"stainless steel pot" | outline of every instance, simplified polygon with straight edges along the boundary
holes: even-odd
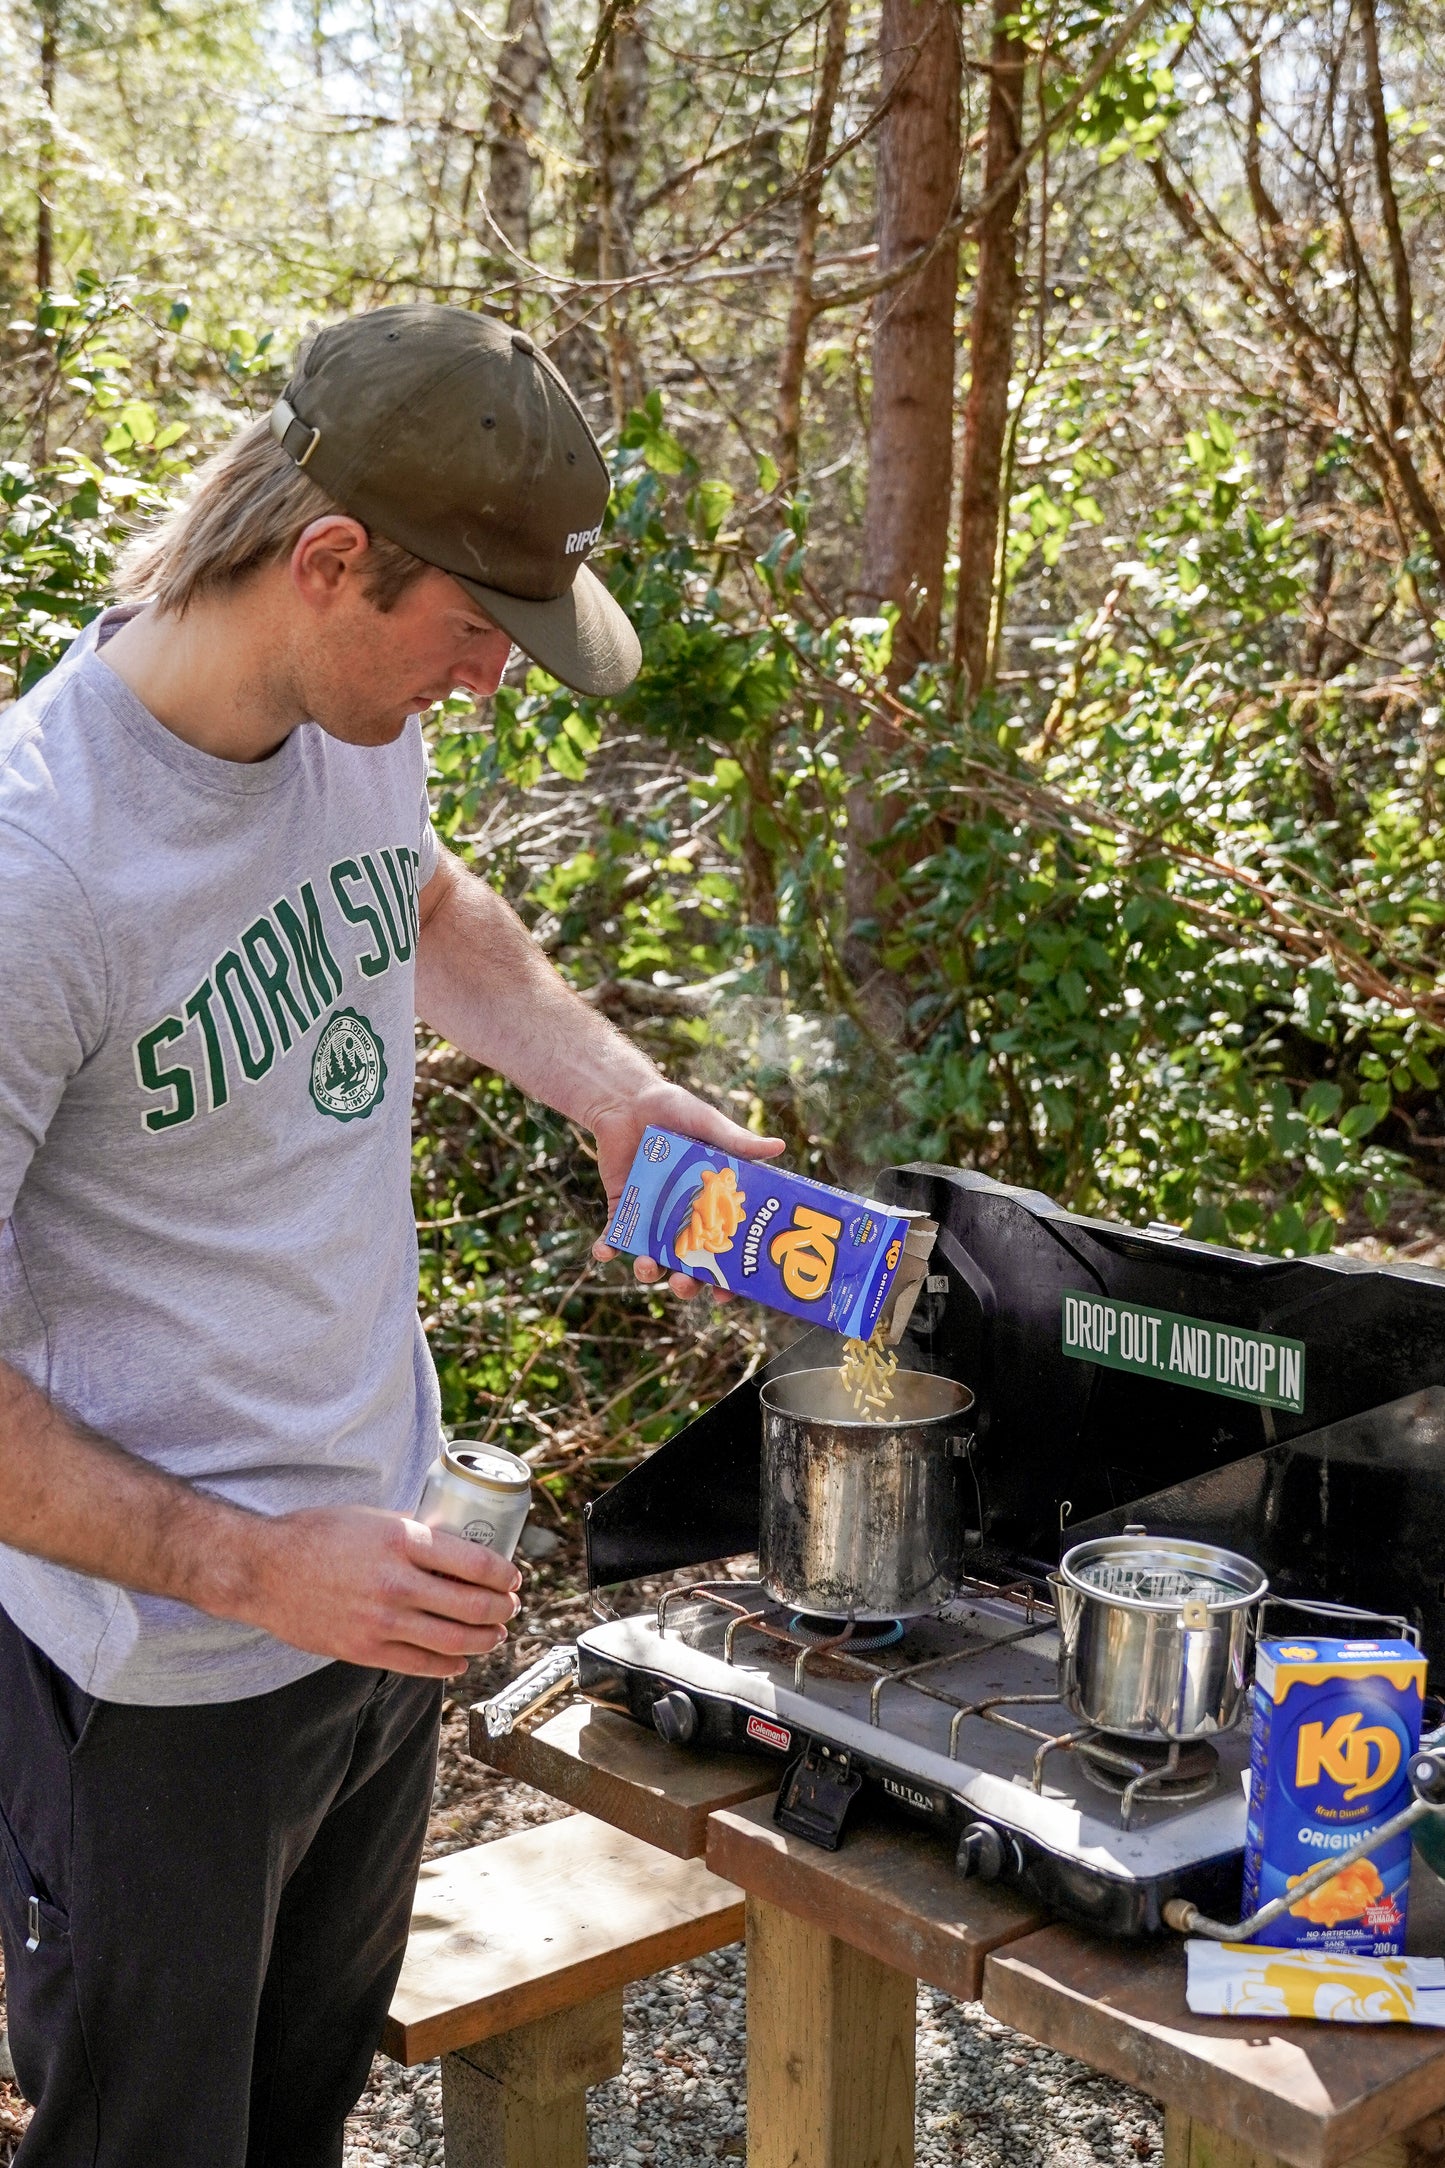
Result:
[[[1132,1533],[1080,1543],[1066,1554],[1053,1580],[1060,1628],[1060,1697],[1086,1723],[1117,1734],[1188,1740],[1231,1729],[1240,1716],[1246,1691],[1248,1654],[1268,1581],[1257,1565],[1237,1554],[1196,1542]]]
[[[960,1425],[975,1396],[954,1380],[914,1371],[895,1372],[890,1421],[859,1417],[836,1369],[796,1371],[766,1384],[760,1394],[763,1412],[760,1556],[762,1578],[770,1596],[797,1609],[839,1619],[887,1619],[926,1612],[956,1593],[960,1584],[967,1444]]]

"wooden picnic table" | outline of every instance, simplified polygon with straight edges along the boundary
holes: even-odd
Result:
[[[695,1856],[746,1893],[749,2168],[910,2168],[914,2158],[914,2017],[918,1981],[983,2005],[1005,2023],[1158,2099],[1165,2107],[1164,2168],[1428,2168],[1445,2159],[1445,2032],[1423,2028],[1195,2018],[1186,2010],[1183,1942],[1115,1943],[1057,1922],[1020,1893],[956,1876],[949,1848],[932,1834],[880,1815],[854,1823],[834,1854],[777,1830],[771,1819],[779,1765],[672,1748],[623,1717],[577,1702],[534,1727],[491,1742],[474,1712],[470,1745],[480,1760],[681,1857]],[[1411,1900],[1411,1948],[1445,1954],[1445,1886],[1418,1865]]]

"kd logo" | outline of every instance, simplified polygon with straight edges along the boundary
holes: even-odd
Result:
[[[785,1289],[798,1300],[814,1300],[828,1292],[836,1260],[836,1243],[842,1227],[842,1220],[813,1208],[797,1206],[791,1227],[773,1238],[769,1246],[769,1256],[780,1271]]]
[[[1302,1725],[1298,1735],[1296,1783],[1299,1788],[1314,1786],[1326,1775],[1342,1787],[1345,1799],[1350,1802],[1381,1787],[1395,1775],[1401,1760],[1401,1744],[1395,1733],[1386,1727],[1361,1728],[1362,1712],[1354,1712],[1336,1719],[1327,1731],[1320,1722]],[[1373,1753],[1379,1754],[1372,1769],[1371,1762]]]

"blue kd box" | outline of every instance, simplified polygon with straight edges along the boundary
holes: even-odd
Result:
[[[882,1319],[889,1339],[899,1338],[924,1279],[937,1225],[920,1213],[899,1211],[768,1163],[749,1161],[664,1129],[647,1128],[605,1240],[616,1248],[851,1337],[867,1340]]]
[[[1408,1641],[1355,1641],[1308,1638],[1262,1642],[1257,1652],[1243,1902],[1246,1915],[1280,1895],[1327,1858],[1348,1850],[1410,1802],[1407,1765],[1419,1742],[1426,1662]],[[1412,1835],[1408,1830],[1298,1903],[1254,1939],[1263,1944],[1397,1956],[1404,1950]]]

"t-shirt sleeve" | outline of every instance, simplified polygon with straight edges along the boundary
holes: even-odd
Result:
[[[0,1223],[9,1217],[32,1157],[42,1142],[68,1082],[99,1043],[104,1031],[107,1001],[105,956],[97,922],[79,881],[60,858],[18,828],[0,820],[0,1118]]]
[[[420,832],[418,874],[418,886],[423,889],[437,870],[440,857],[440,844],[433,826],[427,785],[425,748],[423,744],[422,763],[422,778],[420,796]]]

